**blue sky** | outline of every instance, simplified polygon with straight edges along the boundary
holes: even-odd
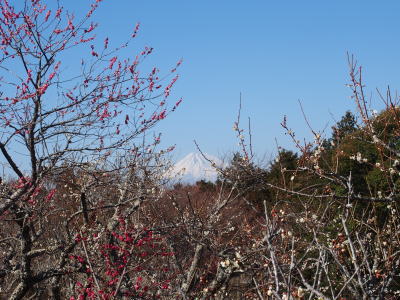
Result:
[[[275,137],[282,147],[293,148],[280,125],[284,115],[288,117],[288,123],[297,133],[298,137],[310,138],[310,134],[303,119],[298,102],[300,100],[312,125],[317,130],[328,129],[335,123],[334,118],[339,119],[347,109],[353,109],[354,105],[349,98],[351,92],[344,86],[348,82],[346,52],[353,53],[364,67],[366,88],[373,94],[376,88],[383,89],[389,84],[394,90],[399,86],[400,48],[399,38],[400,24],[400,1],[320,1],[245,1],[209,0],[195,1],[173,0],[168,1],[104,0],[94,18],[100,23],[99,32],[105,32],[114,40],[122,40],[131,33],[135,22],[141,22],[141,29],[136,44],[139,48],[145,45],[153,46],[155,50],[150,62],[166,71],[181,58],[185,61],[179,71],[180,79],[175,87],[173,97],[184,97],[183,105],[156,129],[162,133],[163,145],[178,145],[174,157],[179,158],[195,149],[194,138],[204,151],[216,155],[221,155],[238,149],[232,126],[235,120],[239,104],[239,94],[242,93],[242,120],[244,125],[251,117],[254,149],[260,158],[275,152]],[[71,1],[65,6],[76,11],[83,10],[83,1]],[[379,108],[383,106],[375,97],[374,106]]]

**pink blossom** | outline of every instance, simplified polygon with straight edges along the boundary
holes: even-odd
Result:
[[[75,96],[74,98],[71,92],[70,92],[65,95],[71,100],[75,102],[76,100]]]
[[[178,107],[182,101],[182,98],[180,99],[176,102],[175,107]]]
[[[62,11],[62,7],[56,11],[56,15],[55,16],[56,18],[60,18],[61,13]]]
[[[51,81],[54,77],[56,74],[56,72],[52,72],[49,76],[49,79],[47,80]]]
[[[140,26],[140,23],[137,23],[134,30],[133,35],[132,33],[132,38],[136,37],[138,31]]]
[[[114,64],[115,64],[115,63],[117,59],[117,57],[114,57],[110,59],[109,69],[112,69]]]
[[[44,85],[40,86],[37,90],[38,95],[43,95],[46,91],[49,86],[49,83],[45,83]]]
[[[55,189],[54,189],[50,191],[48,195],[47,195],[45,199],[47,200],[45,201],[50,201],[53,197],[55,195],[56,191]]]
[[[159,114],[157,119],[160,120],[165,119],[166,115],[166,110],[164,110]]]
[[[51,12],[51,10],[48,10],[45,16],[45,20],[44,18],[45,22],[47,22],[50,16]]]
[[[68,19],[68,29],[72,31],[73,30],[76,28],[74,26],[71,19]]]
[[[84,30],[85,33],[88,33],[94,30],[95,28],[95,26],[92,22],[90,26],[88,29]]]

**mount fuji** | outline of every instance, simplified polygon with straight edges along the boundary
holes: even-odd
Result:
[[[191,184],[193,184],[198,181],[203,180],[214,182],[217,178],[218,174],[217,170],[212,166],[211,162],[220,167],[224,166],[223,162],[219,159],[211,155],[205,154],[206,160],[200,153],[190,153],[178,162],[167,172],[167,176],[174,181]]]

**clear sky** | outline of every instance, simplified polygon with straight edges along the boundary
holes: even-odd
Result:
[[[139,1],[133,0],[104,0],[94,18],[100,22],[99,32],[106,32],[112,39],[121,40],[132,32],[133,25],[139,21],[141,25],[140,35],[136,41],[138,48],[148,44],[156,49],[150,61],[167,72],[181,57],[185,61],[179,71],[181,76],[174,90],[174,98],[184,97],[184,101],[179,109],[157,128],[161,132],[164,145],[177,144],[175,157],[179,158],[195,149],[193,139],[197,140],[203,151],[219,156],[238,148],[232,126],[235,120],[239,103],[239,94],[242,93],[243,123],[247,123],[247,117],[251,117],[254,148],[259,157],[275,152],[275,137],[281,146],[292,148],[291,143],[280,126],[283,116],[287,115],[289,125],[298,133],[298,137],[310,138],[297,100],[302,102],[305,111],[315,130],[329,129],[346,110],[354,107],[349,97],[351,92],[344,86],[348,82],[346,52],[353,53],[364,67],[367,89],[374,94],[375,88],[384,89],[388,84],[394,89],[399,88],[400,52],[399,34],[400,30],[400,1],[342,0],[271,1],[205,0],[198,1],[178,0]],[[73,10],[82,10],[84,1],[73,0],[64,5]],[[381,104],[376,98],[375,105],[381,108]]]

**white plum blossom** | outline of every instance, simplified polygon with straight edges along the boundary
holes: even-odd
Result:
[[[302,297],[304,297],[305,293],[304,289],[301,287],[299,287],[297,291],[297,296],[301,298]]]
[[[362,160],[362,156],[360,152],[357,152],[357,157],[356,155],[357,162],[361,162]]]
[[[230,265],[230,261],[227,259],[224,261],[223,261],[220,263],[221,267],[226,268]]]

